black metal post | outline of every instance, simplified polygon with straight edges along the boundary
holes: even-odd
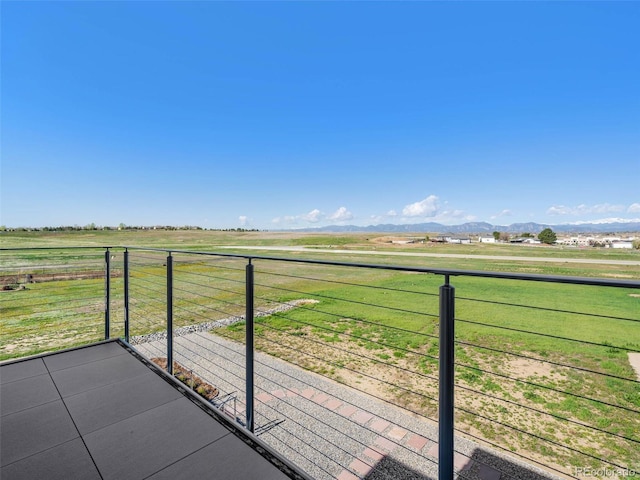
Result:
[[[166,260],[167,276],[166,280],[167,280],[166,300],[167,306],[167,370],[169,374],[173,375],[173,258],[170,252]]]
[[[129,252],[125,249],[123,261],[124,263],[124,269],[123,273],[124,279],[124,334],[126,342],[128,343],[130,339],[129,328]]]
[[[439,470],[438,480],[452,480],[454,473],[454,348],[455,288],[449,284],[449,276],[445,274],[445,284],[440,287],[440,332],[439,339],[440,343],[439,354]]]
[[[110,252],[108,247],[105,252],[105,332],[104,336],[105,340],[110,339]]]
[[[245,356],[246,360],[246,425],[248,430],[253,433],[254,431],[254,269],[250,258],[249,262],[246,266],[246,312],[245,317],[246,323],[246,339],[245,346],[246,352]]]

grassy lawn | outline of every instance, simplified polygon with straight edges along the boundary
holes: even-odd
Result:
[[[70,347],[98,341],[104,338],[104,280],[74,280],[31,284],[24,290],[0,292],[0,323],[2,334],[2,343],[0,347],[0,360],[18,356],[25,356],[47,351]]]

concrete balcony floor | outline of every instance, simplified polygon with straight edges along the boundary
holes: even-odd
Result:
[[[72,350],[3,363],[0,367],[0,445],[1,479],[6,480],[42,478],[71,480],[111,479],[118,480],[201,478],[213,479],[254,478],[273,480],[289,478],[308,478],[272,453],[269,448],[179,386],[176,382],[119,341],[108,341]]]

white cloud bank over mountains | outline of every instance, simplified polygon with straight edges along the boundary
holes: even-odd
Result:
[[[604,204],[589,205],[581,204],[577,206],[573,207],[562,205],[551,206],[546,213],[550,215],[563,215],[578,216],[596,214],[618,213],[622,212],[633,213],[640,213],[640,203],[634,203],[628,206],[603,203]]]
[[[398,223],[408,223],[427,220],[436,222],[449,221],[473,221],[476,217],[466,214],[463,210],[457,209],[441,208],[439,198],[435,195],[430,195],[422,200],[403,206],[400,215],[396,209],[390,209],[384,214],[379,215],[375,214],[368,216],[367,221],[375,223],[389,222]],[[307,213],[295,215],[289,215],[273,218],[272,224],[283,227],[290,226],[329,223],[343,224],[349,221],[358,219],[346,206],[342,206],[332,213],[326,214],[316,208]],[[444,202],[445,208],[448,202]],[[500,214],[505,214],[506,210]]]
[[[307,213],[299,215],[278,217],[273,219],[271,223],[278,225],[295,225],[301,222],[314,224],[327,221],[340,223],[353,219],[354,215],[345,207],[340,207],[333,213],[328,215],[323,213],[318,209],[314,209]]]
[[[640,218],[635,218],[631,219],[625,218],[609,217],[611,218],[606,218],[594,220],[569,222],[571,223],[568,224],[573,225],[596,224],[598,225],[620,223],[624,224],[627,223],[640,223]]]
[[[365,220],[370,224],[390,223],[397,224],[413,223],[427,221],[447,224],[477,221],[478,217],[460,209],[450,208],[447,201],[441,202],[438,196],[431,194],[421,200],[406,205],[401,209],[390,208],[383,214],[372,214],[368,216],[357,217],[345,206],[340,207],[332,213],[327,214],[316,208],[306,213],[295,215],[290,215],[274,218],[271,223],[283,228],[293,226],[302,226],[326,224],[344,224],[351,221],[361,223]],[[591,223],[601,224],[639,222],[638,218],[628,219],[618,217],[622,213],[635,214],[640,213],[640,202],[635,202],[627,205],[603,203],[594,205],[580,204],[576,206],[553,205],[546,210],[547,215],[553,217],[564,217],[560,223],[580,224]],[[514,209],[504,208],[497,213],[482,219],[496,220],[515,216]],[[247,217],[243,216],[239,218],[243,225],[247,223]],[[601,215],[605,218],[594,220],[595,215]],[[541,218],[536,221],[545,222]]]

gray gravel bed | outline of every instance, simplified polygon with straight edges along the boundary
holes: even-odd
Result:
[[[214,329],[228,326],[245,320],[245,315],[239,315],[225,318],[209,322],[205,322],[173,329],[173,334],[174,338],[198,332],[205,332]],[[265,317],[276,313],[285,312],[304,304],[317,303],[317,300],[305,299],[297,299],[263,311],[259,311],[255,314],[255,318]],[[132,346],[150,342],[167,340],[167,329],[161,331],[143,335],[132,336],[129,342]]]
[[[437,424],[321,376],[257,351],[255,355],[256,433],[267,443],[314,478],[321,480],[364,478],[371,480],[437,479]],[[244,346],[199,329],[183,332],[174,339],[174,359],[220,390],[222,396],[229,394],[237,401],[227,403],[224,411],[245,421],[245,361]],[[455,478],[474,480],[536,480],[561,478],[458,436],[455,443],[460,472]],[[152,357],[165,350],[163,338],[137,342],[135,348],[145,356]],[[419,450],[409,442],[421,440]],[[365,420],[358,424],[356,415],[362,415]],[[381,428],[381,422],[389,422],[388,426]],[[350,408],[354,413],[342,411]]]

